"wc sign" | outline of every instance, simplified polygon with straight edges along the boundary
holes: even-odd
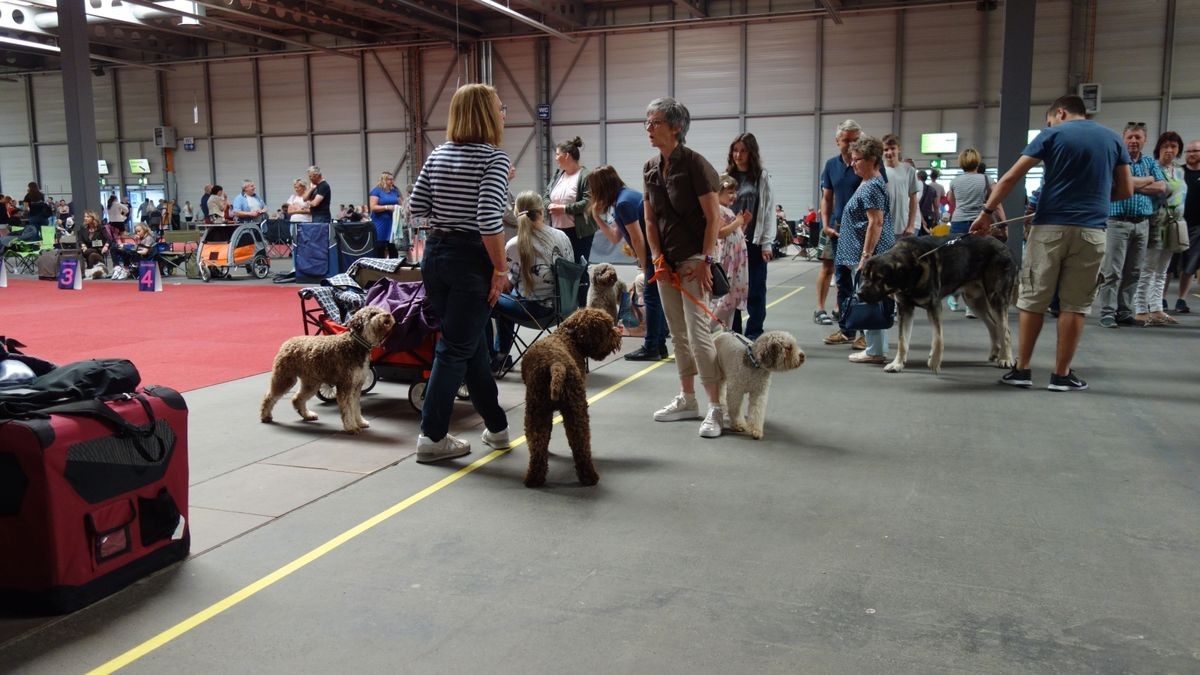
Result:
[[[550,120],[551,116],[551,108],[550,104],[538,104],[536,108],[536,115],[539,120]]]

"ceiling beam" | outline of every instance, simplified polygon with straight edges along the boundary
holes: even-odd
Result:
[[[842,25],[843,21],[834,5],[832,0],[819,0],[821,4],[835,24]]]
[[[674,4],[685,11],[703,18],[707,18],[708,14],[702,9],[688,0],[674,0]]]
[[[293,15],[298,12],[307,16],[307,12],[298,8],[289,8],[280,3],[274,3],[257,0],[249,0],[252,6],[266,7],[268,13],[258,13],[236,8],[226,3],[213,0],[190,0],[197,4],[220,11],[225,14],[253,19],[258,22],[275,26],[299,30],[341,39],[364,41],[363,34],[378,39],[382,34],[374,30],[346,24],[342,16],[330,16],[324,21],[315,21],[311,25],[279,18],[273,11],[279,9],[287,15]],[[340,32],[330,32],[319,27],[329,25],[339,27]]]
[[[515,0],[515,4],[542,14],[544,19],[552,20],[556,23],[568,29],[574,29],[582,26],[585,10],[583,4],[580,0],[529,0]],[[564,12],[558,7],[565,6],[569,11]]]

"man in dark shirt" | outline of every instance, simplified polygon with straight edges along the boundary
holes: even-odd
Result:
[[[204,187],[204,192],[199,201],[199,205],[202,215],[202,222],[207,222],[209,215],[208,201],[211,194],[212,185],[207,183]]]
[[[307,173],[309,181],[315,186],[309,201],[310,214],[313,222],[332,222],[330,207],[331,199],[331,189],[329,185],[323,178],[320,167],[314,165],[309,167]]]
[[[1179,293],[1174,310],[1179,313],[1190,313],[1190,308],[1186,300],[1194,278],[1200,266],[1200,140],[1193,140],[1186,145],[1184,178],[1187,189],[1184,217],[1188,227],[1190,244],[1188,249],[1179,256],[1178,271],[1180,276]]]

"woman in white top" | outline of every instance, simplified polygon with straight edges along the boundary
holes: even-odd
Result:
[[[570,239],[562,230],[546,226],[543,214],[543,199],[536,192],[523,192],[516,200],[517,236],[507,242],[505,250],[508,267],[508,290],[500,296],[492,312],[496,327],[496,337],[492,339],[490,322],[487,327],[492,371],[495,376],[505,372],[509,355],[514,338],[516,321],[532,319],[538,322],[553,315],[556,278],[553,268],[554,261],[559,258],[569,259],[573,252]]]
[[[208,202],[209,215],[208,219],[210,223],[222,223],[227,221],[227,216],[226,212],[230,203],[223,191],[223,187],[219,185],[214,185],[210,194]]]
[[[109,199],[107,203],[107,215],[109,226],[119,232],[124,232],[126,228],[126,223],[129,211],[127,207],[119,201],[118,197],[114,194]]]
[[[543,194],[543,199],[547,206],[550,222],[553,227],[564,232],[572,243],[572,262],[590,258],[593,240],[597,227],[588,214],[590,202],[587,180],[588,170],[580,162],[580,150],[583,144],[579,136],[558,145],[555,151],[555,161],[558,168]],[[587,290],[581,287],[581,298]]]
[[[186,201],[181,211],[181,214],[184,222],[190,226],[194,218],[194,212],[190,203],[190,201]]]
[[[311,221],[310,208],[307,201],[308,191],[308,184],[302,179],[296,179],[293,184],[294,192],[288,198],[286,203],[287,207],[287,212],[289,221],[294,223],[299,222],[306,223]]]

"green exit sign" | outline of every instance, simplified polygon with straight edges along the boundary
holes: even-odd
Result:
[[[942,170],[946,168],[946,160],[942,159],[934,159],[929,161],[930,169],[935,169]]]

